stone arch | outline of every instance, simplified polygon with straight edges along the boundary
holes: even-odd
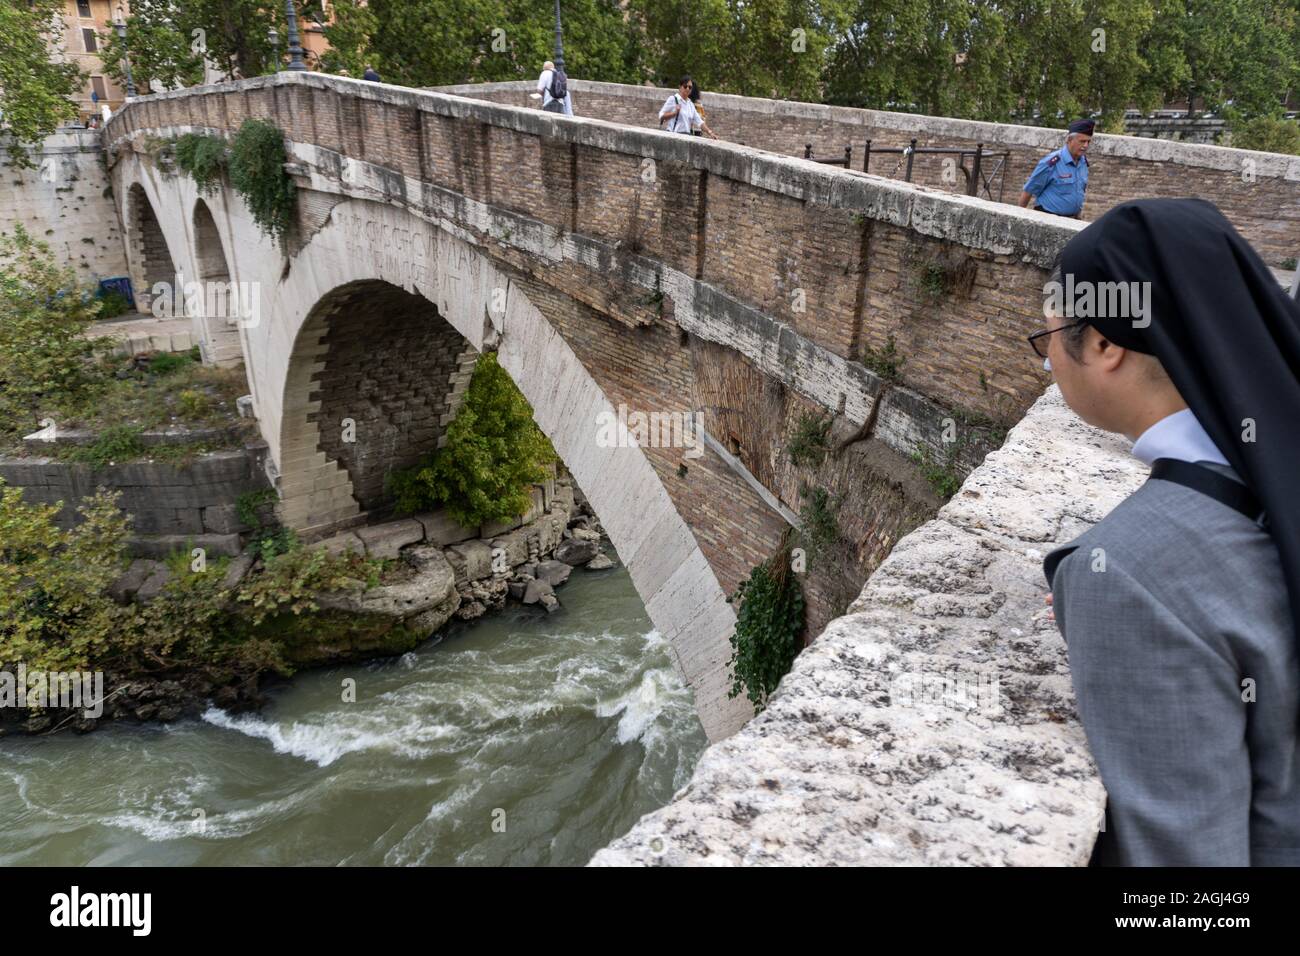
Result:
[[[153,298],[152,290],[155,283],[162,282],[169,284],[175,283],[178,270],[157,214],[142,184],[137,181],[130,186],[127,204],[127,224],[128,250],[137,307],[142,312],[149,311]]]
[[[206,362],[224,365],[235,364],[242,359],[242,351],[238,329],[240,292],[231,282],[231,275],[221,237],[209,205],[201,198],[195,202],[192,216],[193,254],[196,276],[204,291],[204,301],[211,307],[200,310],[200,314],[194,317],[200,336],[201,349]]]
[[[391,333],[421,321],[426,332],[447,323],[459,336],[459,352],[448,343],[433,374],[442,379],[447,354],[463,361],[466,349],[496,348],[500,363],[533,406],[535,419],[596,509],[657,629],[670,645],[677,668],[694,693],[701,722],[712,740],[728,736],[753,713],[744,698],[729,699],[728,659],[735,616],[710,565],[646,455],[634,442],[602,442],[600,422],[615,419],[615,407],[566,341],[528,297],[522,285],[479,248],[403,210],[357,199],[338,204],[296,257],[284,278],[270,275],[271,263],[260,265],[274,291],[270,320],[248,330],[250,362],[261,384],[258,417],[274,461],[284,523],[309,536],[364,520],[362,503],[373,491],[373,469],[349,460],[322,433],[322,412],[330,418],[325,427],[338,429],[341,408],[321,387],[351,380],[354,392],[383,407],[385,387],[396,392],[396,375],[381,362],[365,374],[363,356],[351,372],[344,352],[356,353],[356,343],[379,335],[384,318],[372,307],[380,294],[397,315]],[[423,449],[438,439],[427,415],[430,397],[385,411],[390,436],[406,435]],[[395,448],[384,461],[402,460]],[[355,487],[349,463],[361,478]]]
[[[428,299],[380,279],[351,281],[329,292],[312,308],[297,337],[291,375],[307,374],[309,411],[285,424],[293,430],[282,442],[282,455],[309,451],[326,457],[317,468],[287,470],[282,475],[281,492],[286,502],[306,498],[306,534],[323,534],[351,523],[363,513],[373,519],[392,512],[384,478],[393,471],[410,466],[440,445],[461,398],[478,351],[448,322]]]

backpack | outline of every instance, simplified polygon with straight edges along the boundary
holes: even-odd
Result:
[[[557,67],[553,72],[552,79],[548,91],[553,98],[562,102],[567,95],[567,77],[564,71]]]

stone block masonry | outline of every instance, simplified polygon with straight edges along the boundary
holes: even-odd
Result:
[[[30,154],[35,168],[19,168],[12,165],[6,146],[6,137],[0,133],[0,232],[11,232],[15,225],[21,225],[35,238],[49,244],[57,261],[74,267],[79,277],[88,280],[128,274],[124,242],[98,131],[66,131],[52,135]]]
[[[208,453],[185,466],[149,461],[111,465],[97,471],[89,465],[44,458],[0,458],[0,478],[7,486],[21,488],[24,501],[30,504],[63,504],[56,517],[58,527],[73,528],[80,520],[77,509],[83,499],[101,489],[119,492],[119,507],[129,515],[130,553],[155,558],[185,547],[191,538],[196,546],[212,545],[213,554],[238,552],[238,532],[246,530],[236,513],[239,496],[267,486],[258,462],[260,449]]]
[[[1116,439],[1085,426],[1068,410],[1053,387],[935,517],[897,543],[850,609],[795,661],[765,710],[734,736],[707,749],[687,786],[667,806],[642,818],[630,832],[594,855],[592,865],[1086,865],[1102,818],[1106,798],[1077,719],[1063,640],[1046,615],[1041,557],[1094,523],[1141,483],[1145,470]]]

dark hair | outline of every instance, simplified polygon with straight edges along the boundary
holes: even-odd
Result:
[[[697,82],[692,79],[690,81],[690,89],[689,98],[694,102],[698,102],[701,95],[701,91]]]
[[[1066,352],[1076,361],[1080,361],[1084,344],[1089,326],[1085,323],[1077,322],[1069,325],[1060,332]],[[1063,278],[1061,262],[1061,257],[1058,255],[1052,269],[1049,281],[1063,287]]]
[[[679,88],[683,85],[689,85],[693,86],[693,78],[689,75],[684,75],[678,84]]]

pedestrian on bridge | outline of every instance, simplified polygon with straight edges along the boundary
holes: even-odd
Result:
[[[365,68],[362,79],[366,81],[377,82],[382,82],[379,74],[372,66],[368,65]]]
[[[690,135],[698,129],[703,131],[713,138],[717,138],[707,127],[695,104],[696,100],[692,98],[692,91],[696,89],[693,79],[688,75],[681,78],[677,91],[668,98],[658,114],[661,126],[666,122],[665,130]]]
[[[542,110],[572,116],[573,112],[567,77],[564,69],[557,69],[552,61],[548,60],[543,64],[543,68],[538,80],[536,89],[542,96]]]
[[[1089,166],[1086,154],[1096,123],[1090,119],[1079,119],[1069,125],[1065,146],[1040,160],[1024,185],[1019,202],[1020,207],[1028,207],[1032,200],[1034,210],[1072,218],[1080,218],[1088,182]]]

